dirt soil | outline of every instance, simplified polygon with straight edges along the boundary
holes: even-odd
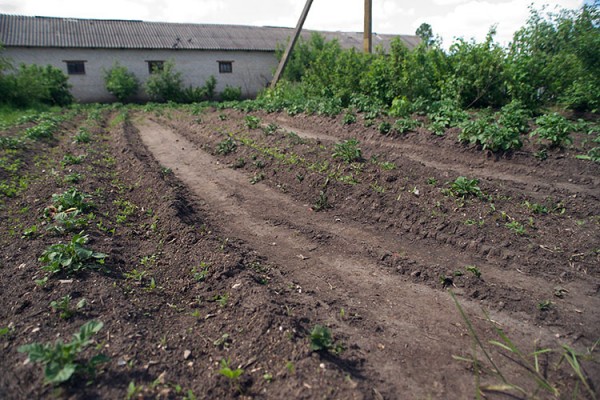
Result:
[[[557,350],[540,355],[541,374],[566,398],[580,385],[579,397],[592,398],[561,356],[562,344],[577,351],[592,393],[600,386],[600,364],[588,357],[600,337],[600,165],[573,158],[588,146],[580,135],[570,149],[549,151],[544,162],[533,157],[539,146],[529,141],[521,151],[500,158],[457,143],[455,130],[440,138],[421,128],[402,136],[386,136],[359,121],[347,126],[339,118],[254,112],[258,126],[249,128],[247,115],[241,111],[168,107],[125,113],[107,110],[98,116],[83,111],[64,122],[55,140],[30,143],[6,156],[21,157],[28,187],[2,201],[0,240],[2,249],[0,290],[6,302],[0,309],[1,352],[0,399],[38,398],[203,398],[454,399],[475,398],[477,376],[482,386],[503,383],[474,342],[469,323],[507,381],[534,393],[536,384],[516,356],[488,343],[500,328],[526,354],[545,347]],[[91,248],[109,255],[103,268],[69,276],[52,275],[43,287],[33,281],[44,277],[38,259],[47,246],[71,238],[45,230],[52,224],[43,211],[52,205],[52,196],[74,186],[91,196],[92,207],[85,228]],[[95,346],[82,356],[101,352],[110,357],[92,382],[81,376],[59,387],[44,385],[42,368],[16,350],[21,344],[69,339],[86,320],[103,321]],[[482,195],[460,198],[448,189],[459,175],[478,180]],[[66,320],[48,304],[66,295],[88,303]],[[340,142],[357,138],[363,159],[352,164],[334,156]],[[316,325],[326,326],[334,337],[330,350],[311,351],[311,332]],[[238,380],[229,380],[219,372],[222,360],[245,371]],[[93,134],[89,144],[73,142],[74,134],[84,126]],[[64,154],[85,155],[82,164],[65,165]],[[450,293],[454,293],[469,321],[462,317]],[[3,136],[17,135],[25,126],[5,130]],[[79,183],[67,182],[67,175],[80,173]],[[482,360],[477,369],[466,360],[475,356]],[[515,398],[487,391],[487,398]],[[550,394],[538,393],[536,398],[553,398]],[[34,225],[38,231],[22,235]]]

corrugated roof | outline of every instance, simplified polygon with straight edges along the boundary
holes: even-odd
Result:
[[[285,43],[293,32],[293,28],[262,27],[227,25],[150,22],[130,20],[104,20],[25,16],[0,14],[0,42],[6,47],[48,47],[73,48],[163,49],[216,50],[274,51],[278,43]],[[329,40],[336,38],[344,48],[362,48],[362,33],[332,32],[320,32]],[[381,35],[373,34],[373,46],[381,45],[386,49],[393,38],[399,36],[410,49],[420,42],[418,37],[405,35]],[[314,31],[303,31],[304,37]]]

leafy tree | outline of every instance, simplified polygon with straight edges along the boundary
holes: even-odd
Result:
[[[177,102],[181,100],[183,96],[183,89],[182,76],[181,72],[175,71],[175,64],[173,60],[168,60],[163,65],[162,70],[155,70],[145,83],[144,87],[146,92],[153,100],[161,102],[173,101]]]
[[[292,82],[299,82],[302,78],[307,70],[315,60],[317,56],[325,47],[326,40],[325,40],[324,36],[316,32],[313,32],[308,40],[300,37],[296,43],[283,75],[283,78]],[[284,46],[279,46],[276,52],[277,58],[280,59],[283,55],[285,48]]]
[[[564,10],[555,14],[550,13],[544,14],[534,9],[530,9],[530,16],[526,25],[515,33],[508,55],[508,87],[510,95],[531,107],[535,107],[559,102],[578,110],[597,110],[600,106],[600,32],[600,14],[597,3],[593,5],[587,5],[578,10]]]
[[[124,66],[122,66],[116,61],[109,70],[104,71],[104,77],[106,89],[117,98],[120,102],[124,102],[129,98],[136,94],[139,88],[139,82],[135,75]]]
[[[483,107],[490,106],[497,107],[502,105],[506,100],[506,91],[504,75],[504,50],[494,41],[495,27],[491,27],[483,43],[476,43],[472,40],[468,42],[463,39],[459,39],[450,47],[450,62],[452,66],[453,77],[448,83],[464,107],[470,108],[474,106]]]
[[[434,38],[432,28],[428,23],[422,23],[417,29],[415,33],[427,47],[434,43]]]

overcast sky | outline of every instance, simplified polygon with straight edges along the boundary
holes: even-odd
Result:
[[[295,27],[306,0],[101,0],[90,1],[78,0],[0,0],[0,13],[6,13],[23,15],[107,19],[132,19],[150,21],[231,24]],[[497,40],[504,45],[511,40],[513,32],[525,23],[528,15],[528,5],[533,4],[537,9],[546,4],[549,9],[562,8],[574,9],[599,0],[377,0],[373,0],[373,31],[380,33],[413,34],[420,23],[427,22],[432,26],[434,34],[442,36],[445,46],[449,46],[455,37],[474,38],[481,42],[491,25],[497,24]],[[334,31],[338,30],[362,32],[364,0],[314,0],[304,28]]]

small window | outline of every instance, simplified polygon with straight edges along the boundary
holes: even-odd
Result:
[[[159,72],[162,72],[164,68],[164,61],[147,61],[148,65],[149,73],[151,74]]]
[[[219,73],[232,73],[233,71],[233,62],[231,61],[219,61]]]
[[[65,61],[67,66],[67,71],[69,75],[84,75],[85,73],[85,61]]]

